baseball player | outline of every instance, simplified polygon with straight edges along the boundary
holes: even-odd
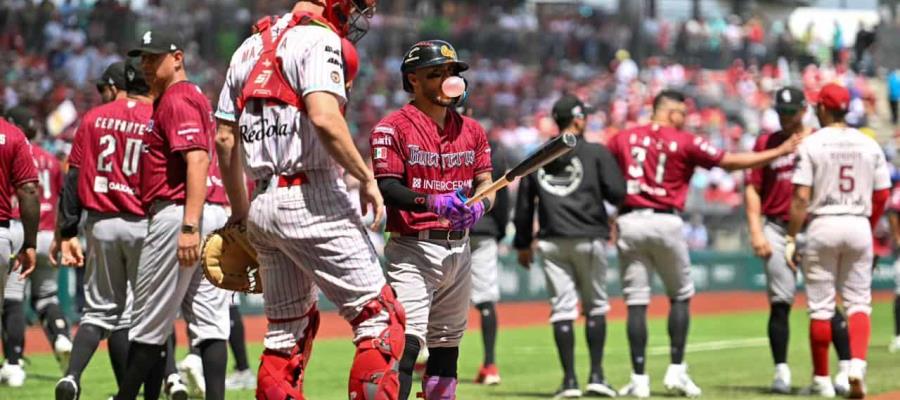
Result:
[[[774,393],[791,394],[791,372],[787,362],[787,351],[789,335],[789,315],[796,291],[796,273],[786,264],[784,256],[784,237],[788,221],[792,188],[791,179],[794,168],[795,154],[781,157],[767,166],[752,169],[748,175],[745,197],[747,208],[747,217],[752,246],[756,255],[764,260],[770,309],[768,332],[771,351],[775,364],[775,372],[771,389]],[[754,146],[754,151],[761,151],[777,147],[794,135],[806,135],[808,130],[804,128],[803,123],[806,107],[805,95],[801,90],[791,87],[786,87],[775,92],[775,107],[780,119],[782,131],[760,135]],[[846,325],[842,314],[837,312],[832,321],[832,330],[843,334],[835,334],[833,340],[840,359],[841,371],[836,377],[834,386],[842,388],[841,392],[849,389],[846,373],[849,363],[849,344],[846,339]]]
[[[696,167],[711,168],[717,166],[729,170],[759,167],[794,151],[801,138],[797,134],[778,147],[760,152],[728,153],[716,148],[703,138],[681,130],[687,110],[684,94],[666,89],[654,98],[651,124],[620,132],[610,140],[609,147],[625,174],[627,193],[617,220],[619,236],[617,243],[622,271],[624,299],[628,308],[627,328],[633,371],[630,382],[619,394],[643,398],[650,395],[649,378],[645,371],[645,360],[647,336],[646,314],[651,295],[651,271],[656,271],[662,280],[671,304],[668,323],[671,361],[663,381],[667,390],[689,397],[700,396],[701,390],[689,377],[684,358],[689,322],[689,302],[695,291],[690,275],[690,262],[687,246],[682,234],[683,221],[678,214],[683,210],[691,178]]]
[[[533,218],[536,201],[540,228],[536,247],[543,258],[543,270],[547,280],[552,309],[550,318],[558,353],[564,372],[563,382],[557,393],[557,398],[577,398],[582,396],[575,372],[574,348],[575,342],[574,321],[578,316],[579,299],[587,322],[585,332],[590,352],[590,372],[585,394],[606,397],[616,397],[616,392],[605,380],[602,364],[606,335],[606,314],[609,309],[606,290],[607,263],[605,245],[610,236],[609,218],[604,202],[619,206],[625,195],[625,181],[615,159],[605,146],[579,140],[574,150],[523,179],[519,188],[515,217],[516,233],[514,245],[519,251],[519,264],[528,269],[533,261]],[[591,109],[574,95],[565,95],[554,104],[552,115],[561,133],[571,133],[580,137],[584,132]]]
[[[68,336],[68,325],[59,307],[57,295],[57,270],[50,265],[47,257],[54,233],[55,225],[55,210],[62,179],[60,164],[56,157],[32,142],[38,134],[38,126],[34,115],[28,108],[19,106],[11,109],[7,112],[7,120],[21,129],[31,144],[31,150],[37,164],[41,192],[40,201],[41,212],[37,245],[37,267],[28,279],[20,279],[18,272],[11,273],[6,285],[3,307],[3,345],[7,363],[0,371],[0,379],[11,386],[20,386],[26,374],[19,364],[24,347],[26,325],[24,305],[26,282],[30,283],[31,303],[41,321],[47,337],[62,368],[65,369],[73,345]],[[13,212],[10,229],[14,238],[13,247],[16,251],[22,242],[22,226],[18,219],[18,207]]]
[[[900,256],[894,261],[895,279],[895,294],[893,310],[894,318],[894,336],[889,345],[889,350],[892,354],[900,350]],[[892,191],[889,203],[889,210],[888,217],[891,231],[896,251],[900,250],[900,185],[896,185]]]
[[[398,384],[396,367],[403,350],[404,312],[386,280],[358,212],[352,206],[342,176],[341,167],[360,182],[360,209],[375,213],[373,227],[381,224],[383,202],[374,176],[355,147],[341,111],[347,100],[345,79],[353,79],[346,67],[357,61],[346,59],[351,41],[365,33],[365,21],[374,14],[374,0],[296,1],[291,13],[258,22],[255,33],[242,44],[233,57],[218,104],[219,131],[217,142],[225,186],[232,205],[232,223],[246,222],[249,239],[259,255],[268,328],[257,378],[256,398],[264,399],[303,398],[303,378],[320,317],[316,305],[319,290],[338,307],[339,313],[353,328],[356,353],[350,371],[348,394],[351,399],[396,399]],[[257,183],[254,198],[249,203],[244,182],[244,172]]]
[[[406,345],[400,365],[401,386],[399,399],[406,399],[411,390],[413,368],[420,349],[427,345],[429,355],[422,386],[425,399],[455,399],[459,345],[467,325],[468,301],[471,294],[471,258],[468,231],[492,206],[494,195],[467,207],[458,193],[469,195],[492,182],[491,151],[483,129],[475,120],[459,115],[454,108],[457,98],[449,97],[442,88],[446,80],[457,77],[469,66],[457,58],[456,50],[448,42],[433,40],[416,43],[406,52],[401,68],[404,90],[413,94],[413,101],[381,120],[372,131],[370,141],[376,177],[387,207],[387,229],[391,236],[385,248],[388,277],[407,313]]]
[[[835,391],[828,373],[828,349],[832,334],[830,319],[835,311],[836,294],[839,290],[847,315],[850,346],[852,357],[848,371],[850,388],[848,398],[863,398],[865,394],[866,355],[870,337],[871,288],[873,251],[872,228],[880,216],[889,194],[890,176],[884,154],[878,144],[844,122],[850,100],[849,90],[836,84],[827,84],[820,92],[816,112],[823,128],[805,140],[799,148],[797,163],[792,180],[794,186],[790,212],[790,219],[785,239],[785,260],[792,268],[796,268],[796,236],[808,218],[807,243],[802,252],[802,265],[806,284],[810,319],[810,341],[814,371],[811,393],[834,398]]]
[[[215,123],[209,102],[197,86],[187,80],[182,42],[177,33],[156,29],[143,32],[138,47],[129,52],[130,57],[140,56],[142,66],[152,92],[157,96],[149,130],[144,136],[144,151],[140,159],[140,192],[142,207],[149,217],[147,234],[142,244],[134,290],[134,309],[129,333],[130,345],[126,373],[116,399],[134,399],[143,384],[145,397],[154,398],[159,395],[165,369],[166,343],[179,310],[189,326],[193,345],[200,349],[205,375],[205,399],[224,399],[224,379],[227,360],[228,304],[227,294],[207,281],[198,267],[201,236],[224,224],[225,211],[215,193],[223,191],[217,177],[215,154],[211,154]]]
[[[2,297],[10,271],[20,271],[20,279],[26,279],[36,267],[36,257],[37,237],[40,213],[40,206],[38,186],[39,179],[35,161],[28,140],[20,129],[0,117],[0,299]],[[14,261],[10,261],[13,250],[13,235],[10,230],[10,222],[12,218],[12,201],[14,193],[19,204],[20,216],[23,228],[23,242]],[[25,373],[18,364],[15,376],[6,375],[6,383],[12,386],[20,386],[24,383]],[[4,369],[11,364],[8,360],[4,364]],[[2,308],[0,308],[0,317],[2,317]]]
[[[141,247],[147,231],[147,221],[137,193],[140,186],[139,168],[143,144],[153,111],[151,93],[137,59],[110,65],[125,82],[126,89],[116,92],[119,98],[88,111],[82,119],[76,133],[69,159],[69,166],[59,208],[59,235],[61,243],[63,264],[86,268],[85,285],[86,304],[74,342],[73,355],[64,376],[56,383],[56,400],[79,398],[81,392],[80,378],[102,339],[107,339],[110,359],[117,383],[121,384],[124,378],[129,345],[128,332],[132,317],[129,286],[134,287]],[[85,260],[78,235],[83,211],[87,211],[83,223],[88,252]]]
[[[495,203],[492,208],[470,231],[471,263],[472,282],[471,303],[479,310],[484,353],[483,362],[474,381],[479,384],[495,385],[500,383],[500,376],[495,360],[495,349],[498,323],[497,319],[496,304],[500,299],[498,253],[498,244],[505,235],[510,213],[509,191],[504,188],[496,193]],[[500,142],[488,141],[491,149],[492,180],[500,179],[508,168],[507,158]]]

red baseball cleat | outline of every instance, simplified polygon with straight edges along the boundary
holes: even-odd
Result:
[[[475,380],[475,384],[492,385],[496,385],[500,384],[501,380],[498,369],[495,364],[489,364],[491,365],[482,366],[479,371],[478,375]]]

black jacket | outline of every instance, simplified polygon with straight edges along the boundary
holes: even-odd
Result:
[[[502,240],[506,232],[506,227],[509,221],[510,213],[510,202],[508,190],[505,188],[496,193],[496,197],[491,211],[480,220],[470,231],[471,236],[489,236],[494,237],[498,240]],[[494,181],[498,180],[503,177],[509,167],[508,159],[504,148],[498,143],[490,141],[491,155],[491,159],[493,168],[492,177]]]
[[[522,179],[518,193],[514,219],[516,230],[514,245],[517,249],[529,248],[533,239],[533,219],[536,201],[539,221],[538,238],[568,237],[579,238],[609,238],[609,221],[603,200],[617,206],[622,202],[626,194],[624,177],[613,155],[605,146],[586,142],[579,136],[578,143],[573,151]]]

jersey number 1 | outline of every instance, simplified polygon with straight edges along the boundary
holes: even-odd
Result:
[[[629,174],[636,179],[644,176],[644,164],[646,160],[647,150],[642,147],[631,147],[632,157],[637,163],[637,165],[629,167]],[[660,153],[657,164],[654,179],[658,185],[663,183],[665,171],[665,165],[667,161],[667,153]]]
[[[134,175],[137,171],[142,148],[142,141],[138,139],[130,139],[126,139],[124,158],[123,160],[122,171],[126,177]],[[97,170],[101,172],[112,172],[112,167],[113,161],[109,158],[116,152],[116,138],[111,135],[105,135],[100,138],[100,145],[103,149],[98,156],[97,165]]]

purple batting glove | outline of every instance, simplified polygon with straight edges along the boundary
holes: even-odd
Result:
[[[428,211],[435,213],[440,217],[451,221],[451,222],[459,220],[466,214],[468,213],[468,209],[455,193],[448,193],[444,194],[427,196],[426,202]]]
[[[473,205],[465,207],[470,211],[462,219],[455,221],[451,219],[451,229],[455,231],[470,229],[484,216],[485,212],[484,203],[480,201]]]

